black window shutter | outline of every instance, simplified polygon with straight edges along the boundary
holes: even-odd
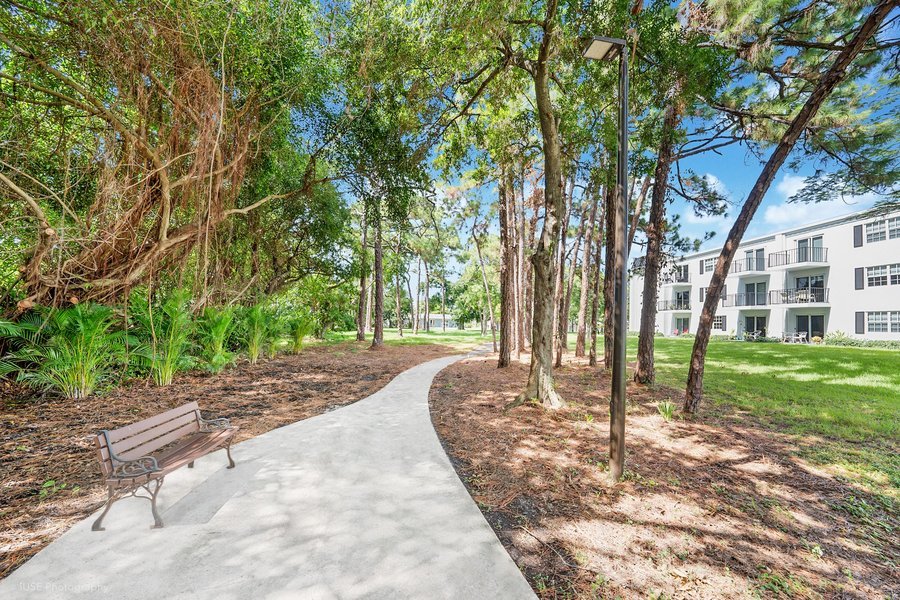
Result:
[[[864,288],[864,268],[860,267],[855,268],[855,289],[859,290]]]
[[[702,274],[704,273],[704,261],[702,260],[701,259],[700,264],[699,273]]]
[[[855,312],[855,332],[858,334],[865,334],[864,328],[865,324],[865,312]]]
[[[853,241],[854,247],[861,247],[863,244],[863,227],[860,223],[860,225],[855,225],[853,229]]]
[[[727,317],[723,315],[722,318],[722,325],[721,329],[724,331],[727,331]]]

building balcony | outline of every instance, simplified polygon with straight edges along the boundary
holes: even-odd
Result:
[[[660,311],[691,311],[691,305],[689,300],[662,300],[657,303],[657,309]]]
[[[744,293],[732,294],[724,296],[721,304],[725,307],[746,307],[767,306],[769,298],[765,292],[760,293]]]
[[[829,303],[829,288],[802,288],[797,289],[770,290],[768,299],[770,304],[804,304]]]
[[[778,267],[799,264],[809,263],[818,264],[827,262],[827,248],[821,247],[808,247],[804,248],[798,248],[769,254],[768,259],[768,267]]]
[[[765,258],[745,258],[733,261],[730,270],[730,274],[764,272],[767,268]]]
[[[690,277],[688,273],[671,272],[673,273],[668,273],[660,277],[662,284],[667,285],[682,284],[686,284],[690,283]]]

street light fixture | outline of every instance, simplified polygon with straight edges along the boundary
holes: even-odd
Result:
[[[628,208],[626,199],[628,148],[628,48],[625,40],[616,38],[595,37],[585,47],[582,54],[585,59],[611,61],[619,57],[619,87],[617,180],[615,203],[615,238],[616,244],[615,295],[612,364],[612,381],[610,405],[610,449],[609,476],[614,483],[623,476],[625,448],[626,342],[626,324],[625,311],[626,299],[625,278],[628,249],[627,244],[627,228]]]

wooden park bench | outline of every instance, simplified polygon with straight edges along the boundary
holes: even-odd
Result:
[[[185,465],[192,468],[196,459],[219,449],[225,449],[229,460],[229,469],[235,466],[229,449],[238,427],[232,427],[226,418],[203,420],[197,402],[192,402],[155,416],[115,430],[103,430],[95,439],[101,469],[108,491],[108,499],[103,511],[91,528],[95,531],[103,531],[102,521],[113,504],[120,498],[131,496],[150,500],[154,523],[153,528],[164,527],[156,507],[157,495],[166,475]],[[138,495],[141,490],[146,491],[149,496]]]

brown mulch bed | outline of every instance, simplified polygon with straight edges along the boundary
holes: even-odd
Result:
[[[657,402],[668,399],[680,405],[681,394],[669,388],[628,385],[627,450],[625,480],[614,487],[607,483],[609,377],[571,357],[557,373],[557,387],[569,406],[551,413],[529,403],[504,414],[503,409],[523,388],[527,377],[527,354],[504,370],[496,369],[496,355],[459,362],[438,374],[430,394],[432,420],[458,472],[502,542],[541,598],[891,598],[900,596],[898,518],[865,492],[796,458],[796,439],[728,409],[705,408],[699,420],[666,422],[657,410]]]
[[[0,579],[101,505],[105,498],[92,440],[99,430],[123,426],[196,399],[205,415],[228,417],[241,428],[235,440],[239,441],[362,399],[377,391],[403,370],[425,361],[454,352],[442,345],[388,346],[376,352],[367,351],[368,343],[344,343],[330,346],[309,346],[301,355],[280,357],[253,365],[242,363],[217,375],[199,372],[180,375],[172,385],[160,389],[143,381],[75,402],[48,397],[35,399],[15,385],[0,383],[0,472]]]

